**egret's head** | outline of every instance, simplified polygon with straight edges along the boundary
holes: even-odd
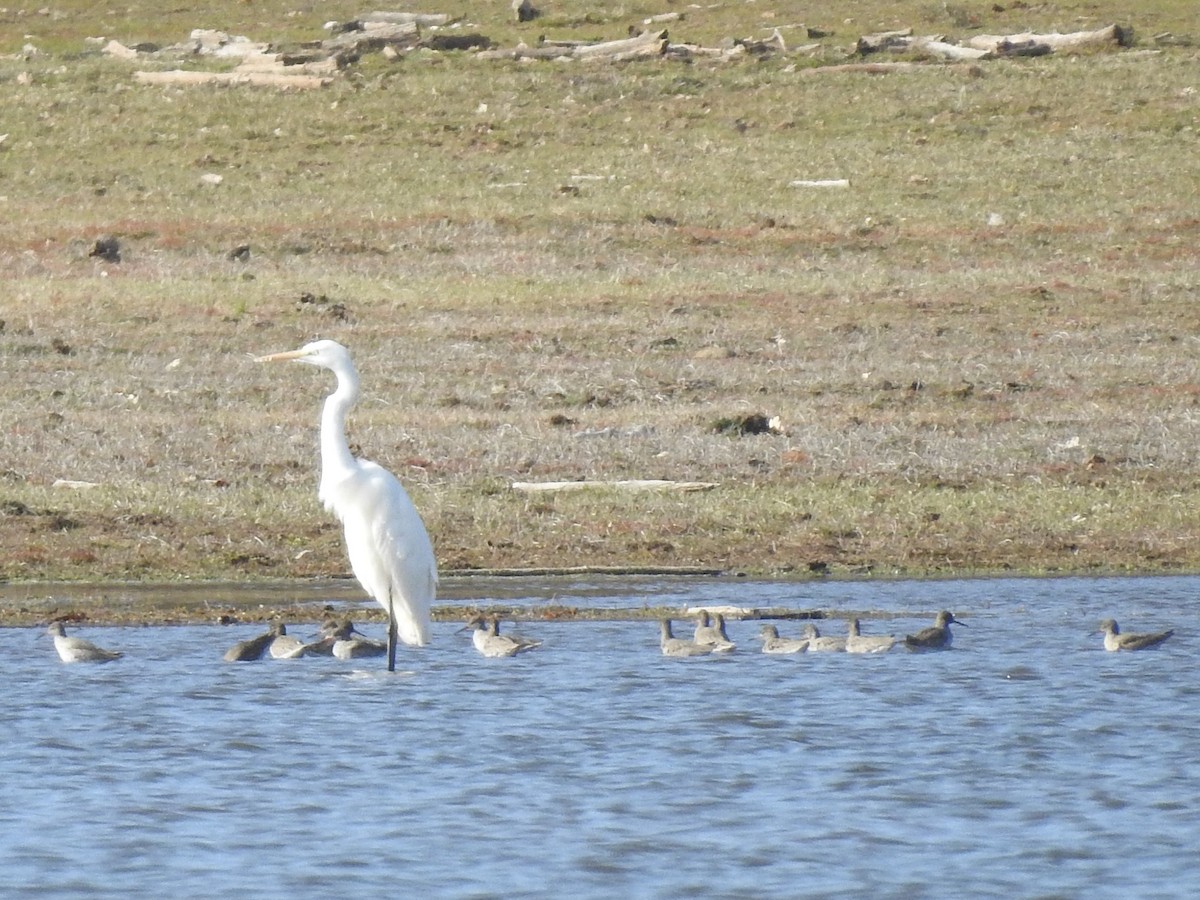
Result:
[[[344,346],[335,341],[325,339],[308,343],[296,350],[277,353],[259,357],[258,362],[284,361],[289,360],[304,363],[337,371],[340,368],[348,367],[353,368],[349,352]]]

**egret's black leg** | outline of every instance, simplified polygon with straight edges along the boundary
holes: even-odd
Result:
[[[389,592],[388,611],[387,664],[387,672],[395,672],[395,662],[397,645],[398,629],[391,595]]]

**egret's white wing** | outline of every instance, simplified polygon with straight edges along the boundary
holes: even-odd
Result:
[[[420,646],[428,643],[431,607],[436,593],[437,571],[433,547],[419,514],[398,479],[384,468],[370,461],[358,460],[354,471],[333,484],[323,486],[323,498],[343,522],[351,568],[364,589],[386,610],[389,594],[393,600],[400,639],[410,645]]]

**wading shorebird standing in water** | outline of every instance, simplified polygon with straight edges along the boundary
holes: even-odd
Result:
[[[1133,633],[1125,634],[1121,633],[1116,621],[1112,619],[1106,619],[1101,624],[1100,628],[1104,635],[1104,647],[1106,651],[1114,652],[1119,651],[1133,651],[1147,649],[1160,645],[1173,635],[1173,629],[1155,633]]]
[[[737,645],[728,638],[724,616],[717,612],[712,618],[707,610],[700,610],[693,637],[693,643],[711,647],[713,652],[723,653],[733,651]]]
[[[811,622],[805,624],[804,637],[808,642],[808,652],[843,652],[847,649],[846,638],[833,636],[822,636],[816,625]]]
[[[762,652],[769,654],[792,654],[805,652],[808,648],[808,640],[804,639],[784,638],[779,635],[778,629],[775,625],[765,624],[760,628],[759,636],[763,643]]]
[[[945,650],[951,647],[953,638],[950,625],[955,623],[966,627],[966,623],[956,619],[950,611],[942,610],[937,614],[934,625],[904,638],[905,645],[909,650],[916,651]]]
[[[500,634],[498,618],[493,618],[489,621],[483,615],[475,615],[458,631],[472,630],[472,642],[477,651],[485,657],[494,658],[509,657],[541,647],[541,641],[518,635]]]
[[[332,340],[318,340],[295,350],[259,357],[260,362],[291,360],[325,369],[335,374],[337,387],[324,401],[320,429],[321,467],[319,498],[342,522],[351,569],[363,588],[388,614],[387,671],[394,671],[397,638],[412,646],[423,646],[429,641],[430,611],[436,592],[437,568],[432,544],[418,512],[398,479],[389,471],[371,461],[356,458],[349,449],[345,431],[346,415],[359,397],[360,380],[347,348]]]
[[[670,618],[665,618],[660,621],[660,645],[663,655],[675,657],[689,657],[709,655],[714,651],[714,644],[701,644],[673,636],[672,625]]]
[[[860,634],[860,623],[858,618],[851,618],[848,623],[848,633],[846,645],[846,651],[850,653],[877,653],[889,651],[896,642],[896,638],[892,635],[880,636],[871,635],[865,636]]]
[[[113,651],[102,648],[86,640],[75,637],[67,637],[62,622],[54,622],[49,625],[47,632],[53,638],[56,651],[62,661],[66,663],[83,662],[108,662],[119,658],[125,655],[120,651]]]

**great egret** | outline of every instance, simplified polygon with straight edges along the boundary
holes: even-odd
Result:
[[[67,637],[62,622],[55,622],[50,624],[47,631],[53,638],[56,651],[62,661],[67,663],[80,662],[105,662],[117,659],[125,655],[120,651],[112,651],[101,648],[86,640],[75,637]]]
[[[1121,633],[1115,620],[1108,619],[1101,623],[1101,630],[1104,634],[1104,646],[1106,651],[1114,652],[1122,650],[1131,651],[1146,649],[1157,646],[1165,641],[1173,635],[1173,630],[1156,633]]]
[[[333,340],[318,340],[295,350],[259,357],[260,362],[291,360],[326,369],[336,375],[337,387],[324,401],[320,426],[321,472],[318,499],[342,521],[351,569],[364,589],[388,613],[387,669],[394,672],[397,636],[408,645],[423,646],[429,641],[430,609],[436,593],[437,571],[433,548],[424,524],[403,487],[394,475],[374,462],[353,457],[345,436],[345,418],[359,395],[359,377],[347,349]]]
[[[905,643],[908,649],[915,651],[942,650],[951,648],[953,638],[950,625],[955,624],[966,625],[954,617],[950,611],[942,610],[937,615],[933,626],[923,629],[915,634],[906,636]]]

